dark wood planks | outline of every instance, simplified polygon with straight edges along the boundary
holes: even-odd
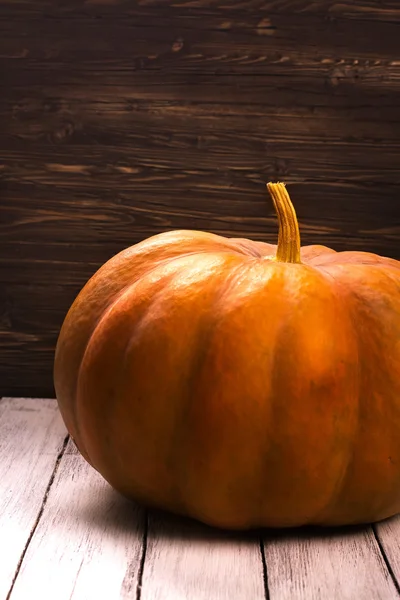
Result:
[[[289,182],[300,220],[304,243],[325,243],[339,249],[366,249],[400,259],[398,237],[400,232],[399,173],[400,139],[400,65],[398,47],[400,9],[394,0],[351,2],[288,0],[244,0],[240,2],[131,0],[39,0],[0,1],[0,72],[3,88],[0,100],[0,382],[4,394],[52,395],[52,360],[58,331],[68,307],[80,288],[102,263],[119,250],[150,235],[173,228],[194,228],[270,241],[276,240],[276,222],[263,184],[272,178]]]

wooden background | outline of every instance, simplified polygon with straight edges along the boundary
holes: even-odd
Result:
[[[400,8],[397,0],[347,2],[292,0],[0,0],[0,395],[53,396],[52,375],[53,352],[60,325],[77,292],[102,263],[118,251],[150,235],[173,228],[193,228],[275,242],[277,225],[264,186],[268,180],[286,180],[296,204],[304,243],[325,243],[337,249],[366,249],[400,259]]]

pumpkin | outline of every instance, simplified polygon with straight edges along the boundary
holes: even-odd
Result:
[[[318,525],[339,525],[378,521],[400,511],[400,262],[366,252],[338,252],[323,246],[301,246],[297,217],[284,183],[267,185],[277,212],[279,229],[278,246],[244,239],[230,239],[206,232],[184,230],[161,233],[126,249],[104,264],[83,288],[67,314],[57,343],[54,371],[55,392],[64,421],[81,454],[117,491],[146,505],[192,517],[210,525],[232,529]]]

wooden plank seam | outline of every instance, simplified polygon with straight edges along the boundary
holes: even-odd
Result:
[[[372,524],[372,530],[378,546],[382,556],[387,569],[393,582],[399,596],[400,598],[400,583],[396,576],[393,568],[391,564],[384,545],[383,540],[382,540],[378,530],[379,524]]]
[[[145,565],[147,550],[147,540],[148,536],[149,522],[148,512],[149,511],[145,510],[144,521],[144,526],[142,548],[142,552],[139,567],[138,577],[136,591],[136,600],[141,600],[142,596],[142,590],[143,576]]]
[[[57,456],[53,471],[46,489],[41,506],[28,538],[25,546],[18,563],[6,600],[10,600],[14,587],[16,581],[18,577],[21,567],[29,546],[37,528],[42,517],[49,494],[56,475],[62,458],[66,449],[70,437],[68,433],[65,438],[59,453]]]

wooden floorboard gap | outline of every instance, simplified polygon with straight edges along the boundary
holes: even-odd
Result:
[[[262,536],[259,541],[260,552],[261,556],[263,571],[263,578],[265,594],[265,598],[266,600],[270,600],[270,597],[268,583],[268,573],[266,560],[264,546],[264,542]]]
[[[142,553],[139,568],[137,585],[136,592],[136,600],[141,600],[142,593],[142,589],[143,575],[145,566],[147,549],[147,542],[149,526],[149,519],[148,512],[146,509],[144,517],[144,526],[142,548]]]
[[[400,598],[400,585],[396,577],[393,569],[381,540],[375,525],[372,525],[372,529],[377,543],[387,569],[393,582],[399,596]]]
[[[17,566],[6,600],[10,600],[13,590],[26,554],[32,539],[38,526],[44,511],[49,494],[56,475],[62,458],[66,449],[70,437],[68,433],[64,439],[61,449],[57,456],[53,471],[49,480],[40,509],[24,548]]]
[[[400,600],[400,515],[371,526],[330,529],[305,528],[280,531],[259,529],[251,532],[227,532],[161,511],[147,509],[116,492],[102,476],[83,459],[66,430],[54,400],[17,398],[0,400],[0,600],[25,600],[33,596],[46,600],[85,600],[92,597],[101,600],[290,600],[360,599]]]

